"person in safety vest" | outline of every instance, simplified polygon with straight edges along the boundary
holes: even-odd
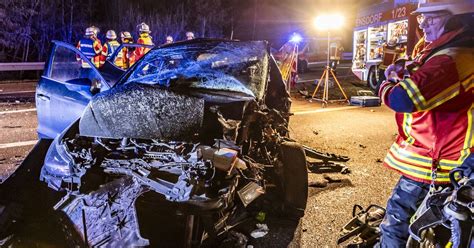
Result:
[[[109,59],[112,55],[117,49],[120,45],[120,43],[116,40],[117,36],[114,30],[108,30],[106,34],[107,41],[106,42],[103,46],[102,53],[101,61],[101,65],[105,64],[105,60]],[[115,62],[113,63],[117,65],[117,58],[119,57],[118,55]],[[121,57],[118,62],[121,63]]]
[[[165,44],[169,44],[173,43],[174,40],[172,36],[167,36],[165,42]]]
[[[144,23],[142,23],[138,25],[137,26],[139,33],[139,37],[136,44],[153,45],[152,36],[149,34],[151,33],[150,29],[148,25]],[[135,61],[137,61],[151,49],[149,48],[141,47],[137,47],[133,53],[133,63],[131,62],[131,66]]]
[[[335,42],[331,42],[329,46],[330,64],[330,68],[335,71],[344,51],[344,49],[340,42],[338,41],[333,41]]]
[[[130,65],[130,61],[131,55],[133,52],[133,48],[124,46],[118,54],[115,60],[115,64],[123,69],[128,69]],[[124,31],[120,33],[120,35],[122,44],[133,43],[134,43],[133,38],[130,33],[131,32],[125,31]]]
[[[402,79],[401,74],[404,68],[395,69],[395,65],[390,65],[385,72],[387,79],[380,87],[379,94],[383,102],[394,111],[398,128],[398,136],[389,150],[384,162],[385,166],[399,172],[401,176],[388,201],[386,214],[380,227],[381,233],[380,247],[405,247],[409,234],[408,230],[410,219],[421,202],[434,186],[450,185],[449,172],[453,169],[474,160],[474,62],[473,21],[474,5],[472,0],[420,0],[417,9],[411,14],[416,14],[419,26],[423,30],[427,44],[413,62],[409,77]]]
[[[191,40],[195,38],[194,33],[189,31],[187,32],[186,33],[186,40]]]
[[[101,67],[100,66],[100,59],[102,48],[101,42],[97,37],[98,32],[98,28],[92,26],[87,28],[85,32],[85,36],[79,41],[77,45],[77,49],[81,51],[87,58],[91,60],[92,64],[97,68]],[[82,68],[91,68],[87,62],[83,61],[79,58],[78,58],[81,62]]]

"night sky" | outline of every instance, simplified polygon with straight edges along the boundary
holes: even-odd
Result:
[[[345,47],[351,49],[352,35],[352,31],[358,9],[362,6],[378,2],[371,0],[360,1],[352,0],[300,0],[288,1],[262,0],[254,1],[250,0],[248,4],[244,8],[240,9],[237,8],[233,11],[237,12],[240,18],[235,28],[234,38],[246,40],[247,39],[263,39],[268,40],[277,47],[287,41],[293,32],[298,32],[302,34],[306,37],[324,36],[327,34],[316,31],[313,22],[314,18],[320,14],[335,12],[343,14],[346,19],[346,23],[344,27],[331,33],[333,35],[342,37]],[[255,20],[255,32],[254,29],[254,19]]]

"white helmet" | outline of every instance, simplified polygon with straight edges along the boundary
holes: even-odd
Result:
[[[432,12],[443,11],[447,11],[454,15],[456,15],[474,12],[474,0],[419,0],[418,7],[412,14],[418,14]]]
[[[106,34],[106,38],[109,39],[113,40],[117,38],[117,36],[114,30],[108,30]]]
[[[93,26],[89,27],[88,27],[85,32],[85,35],[89,36],[93,35],[97,35],[99,31],[99,29],[97,27]]]
[[[138,29],[140,33],[151,33],[150,29],[148,25],[142,22],[141,24],[137,25],[137,29]]]
[[[122,39],[131,39],[132,37],[130,33],[131,32],[125,31],[124,31],[120,33]]]
[[[194,36],[194,33],[192,32],[186,32],[186,36],[188,40],[196,38]]]
[[[172,36],[166,36],[166,43],[168,44],[169,43],[173,43],[174,40]]]

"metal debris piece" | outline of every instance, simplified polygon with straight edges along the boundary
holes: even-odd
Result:
[[[257,229],[253,230],[250,235],[255,239],[263,237],[267,235],[269,231],[269,229],[267,225],[262,223],[263,224],[257,223],[256,225]]]

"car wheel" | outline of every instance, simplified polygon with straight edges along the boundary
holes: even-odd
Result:
[[[378,80],[375,90],[374,89],[375,95],[378,95],[379,90],[381,85],[386,79],[384,74],[384,70],[378,70]]]
[[[376,90],[378,84],[378,80],[379,76],[377,72],[378,72],[377,67],[375,66],[371,66],[373,67],[370,67],[367,79],[367,86],[374,91]]]
[[[280,181],[281,193],[284,205],[284,213],[289,215],[291,217],[302,217],[306,208],[308,193],[308,176],[306,162],[306,156],[303,148],[299,143],[293,142],[283,142],[280,147],[280,151],[282,163],[282,172],[279,177]]]
[[[307,72],[308,68],[308,65],[306,60],[298,60],[298,71],[299,73],[303,73]]]

